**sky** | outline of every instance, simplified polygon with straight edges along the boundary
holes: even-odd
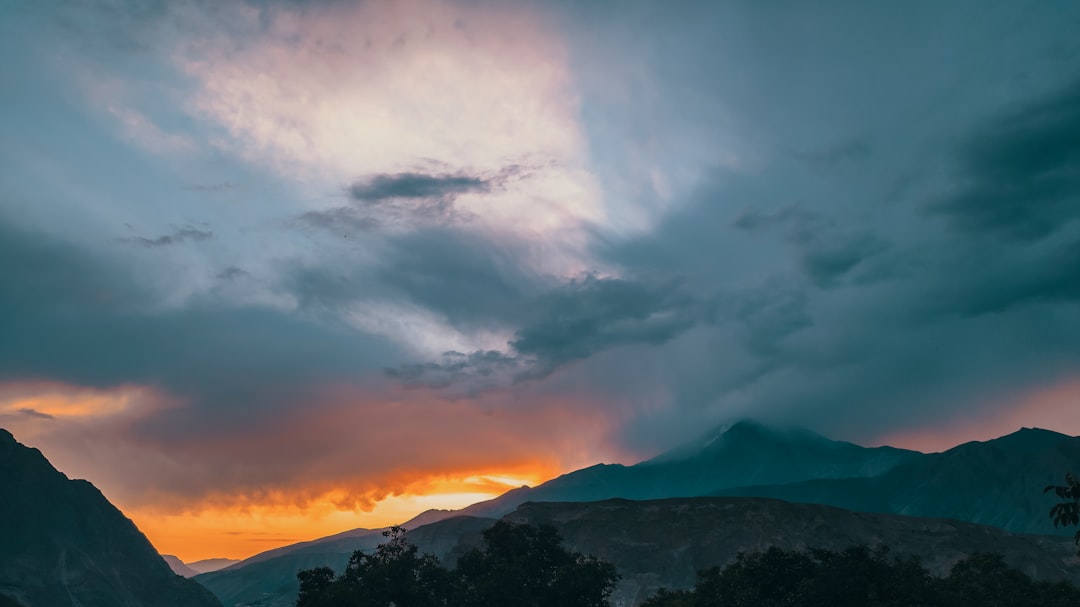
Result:
[[[741,417],[804,426],[832,438],[933,451],[1034,425],[1080,435],[1080,36],[1080,5],[1070,1],[828,2],[570,0],[130,1],[43,2],[13,0],[0,5],[0,272],[0,423],[72,477],[87,478],[138,524],[160,551],[184,558],[238,557],[356,527],[399,523],[425,509],[458,507],[597,462],[635,463]]]

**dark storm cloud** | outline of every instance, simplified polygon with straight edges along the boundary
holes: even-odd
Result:
[[[288,406],[319,381],[355,377],[384,365],[401,354],[383,341],[319,324],[286,312],[205,302],[182,309],[161,309],[158,294],[139,283],[122,261],[91,254],[80,248],[55,241],[45,235],[22,232],[0,223],[0,322],[4,339],[0,341],[0,380],[42,379],[95,387],[109,387],[132,383],[158,386],[187,401],[190,406],[169,413],[192,421],[202,415],[209,417],[196,425],[204,431],[222,422],[241,423],[255,407],[268,410]],[[154,427],[163,434],[196,431],[187,423],[171,426],[163,422]]]
[[[955,193],[930,205],[930,211],[945,218],[954,229],[968,233],[984,233],[1008,239],[1031,241],[1046,237],[1080,217],[1080,78],[1064,89],[985,122],[958,147],[959,175],[963,184]]]
[[[214,237],[213,231],[201,230],[191,226],[185,226],[175,230],[173,233],[151,238],[141,236],[117,238],[118,242],[134,244],[149,248],[154,248],[167,246],[191,241],[198,242],[210,240]]]
[[[679,283],[649,284],[616,278],[603,278],[588,276],[545,294],[531,305],[533,315],[516,333],[510,345],[521,355],[537,359],[537,373],[544,374],[568,362],[589,357],[598,352],[615,347],[636,344],[660,345],[687,331],[706,316],[706,307],[687,294]]]
[[[325,229],[365,232],[381,228],[388,224],[429,224],[440,225],[456,223],[468,219],[468,215],[455,208],[455,199],[462,194],[488,192],[507,178],[517,168],[511,166],[491,178],[462,174],[432,174],[412,172],[377,175],[365,181],[356,182],[345,189],[351,204],[322,210],[308,211],[298,217],[302,223]]]
[[[843,277],[865,261],[886,250],[889,246],[879,238],[869,234],[863,233],[851,235],[832,235],[822,238],[814,238],[801,245],[799,264],[805,275],[819,288],[835,287]]]
[[[529,298],[545,289],[545,280],[524,268],[518,261],[527,253],[520,243],[500,243],[478,238],[472,233],[445,227],[432,227],[402,234],[382,235],[370,241],[379,260],[377,265],[360,267],[334,261],[286,268],[284,287],[298,299],[303,307],[315,311],[337,311],[363,300],[399,301],[420,306],[437,314],[454,327],[463,330],[500,328],[508,326],[524,316]]]
[[[444,353],[439,361],[412,363],[385,370],[386,376],[407,386],[440,389],[456,386],[464,386],[465,390],[473,392],[491,387],[503,386],[512,381],[515,376],[523,372],[528,364],[519,357],[507,355],[495,350],[480,350],[469,353],[450,351]]]
[[[447,174],[435,175],[420,173],[399,173],[376,176],[368,181],[355,183],[348,188],[348,194],[354,200],[370,204],[375,204],[392,199],[447,199],[467,192],[487,191],[491,185],[489,181],[478,177],[458,174]]]
[[[532,294],[542,289],[541,280],[518,262],[527,252],[510,243],[502,244],[486,241],[466,232],[437,228],[417,232],[391,239],[382,264],[377,273],[379,282],[399,292],[406,299],[444,314],[449,322],[459,328],[477,327],[486,324],[504,324],[524,318]]]
[[[791,205],[767,213],[757,209],[744,209],[732,223],[733,227],[753,233],[781,230],[796,253],[796,265],[813,284],[820,288],[830,288],[839,285],[841,280],[859,265],[886,251],[890,247],[884,239],[866,230],[844,230],[838,227],[838,221],[795,205]],[[864,283],[872,279],[868,275],[856,283]]]

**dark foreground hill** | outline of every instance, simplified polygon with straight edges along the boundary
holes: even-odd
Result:
[[[1080,565],[1069,538],[1016,535],[999,529],[955,521],[852,512],[826,506],[788,503],[776,500],[741,498],[681,498],[646,501],[615,500],[565,503],[526,503],[504,518],[515,523],[551,524],[562,534],[568,547],[612,562],[623,576],[613,597],[612,605],[636,606],[661,587],[686,588],[692,586],[696,570],[732,562],[739,551],[760,551],[774,545],[788,550],[815,547],[838,550],[854,545],[889,545],[895,555],[919,557],[930,570],[941,575],[963,557],[979,551],[1002,553],[1009,564],[1040,580],[1067,580],[1080,584]],[[371,550],[383,537],[370,535],[321,546],[322,553],[313,552],[317,544],[243,567],[202,575],[197,578],[229,605],[292,606],[298,589],[295,571],[326,564],[340,571],[354,549]],[[410,541],[452,566],[461,554],[480,543],[480,533],[494,520],[459,516],[420,527],[410,532]]]
[[[198,584],[174,574],[143,534],[89,482],[70,479],[55,469],[39,451],[18,443],[8,431],[0,429],[0,604],[30,607],[222,607],[214,596]]]

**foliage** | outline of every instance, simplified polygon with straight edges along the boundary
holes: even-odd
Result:
[[[554,528],[547,526],[533,527],[500,521],[484,532],[485,549],[473,549],[458,561],[457,571],[462,607],[500,607],[510,605],[534,607],[604,607],[618,577],[613,565],[576,552],[568,552],[560,546],[561,539]]]
[[[956,564],[946,578],[934,578],[915,559],[891,559],[886,548],[872,550],[863,546],[855,546],[840,552],[821,550],[789,551],[773,548],[761,553],[740,554],[735,562],[723,569],[716,567],[700,572],[695,588],[679,591],[661,590],[642,607],[817,607],[821,606],[902,607],[1054,607],[1080,604],[1080,589],[1066,583],[1053,584],[1034,581],[1019,571],[1008,567],[1000,555],[976,554]]]
[[[1080,522],[1080,481],[1071,472],[1065,475],[1066,485],[1050,485],[1044,489],[1044,493],[1053,491],[1059,499],[1065,500],[1051,507],[1049,514],[1055,526],[1077,526]],[[1074,540],[1078,547],[1078,555],[1080,555],[1080,531],[1077,531]]]
[[[565,550],[556,531],[550,526],[536,527],[499,522],[483,533],[484,546],[464,554],[454,572],[443,568],[434,556],[419,553],[418,548],[407,541],[405,530],[396,527],[384,533],[388,541],[379,545],[372,555],[359,550],[353,554],[344,573],[336,577],[331,569],[324,567],[298,572],[301,587],[296,607],[478,607],[501,606],[546,607],[605,607],[617,577],[614,567],[593,557]]]
[[[297,573],[301,586],[296,607],[388,607],[392,606],[429,607],[441,607],[447,605],[448,590],[451,582],[448,572],[441,567],[434,556],[418,553],[418,548],[407,541],[405,529],[393,527],[383,534],[389,540],[379,545],[372,555],[357,550],[350,559],[344,573],[335,579],[332,569],[322,567]]]

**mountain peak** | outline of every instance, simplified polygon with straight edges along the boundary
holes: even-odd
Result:
[[[1023,427],[1010,434],[984,442],[997,446],[1026,451],[1037,450],[1059,442],[1064,439],[1073,438],[1068,435],[1053,431],[1034,427]]]

